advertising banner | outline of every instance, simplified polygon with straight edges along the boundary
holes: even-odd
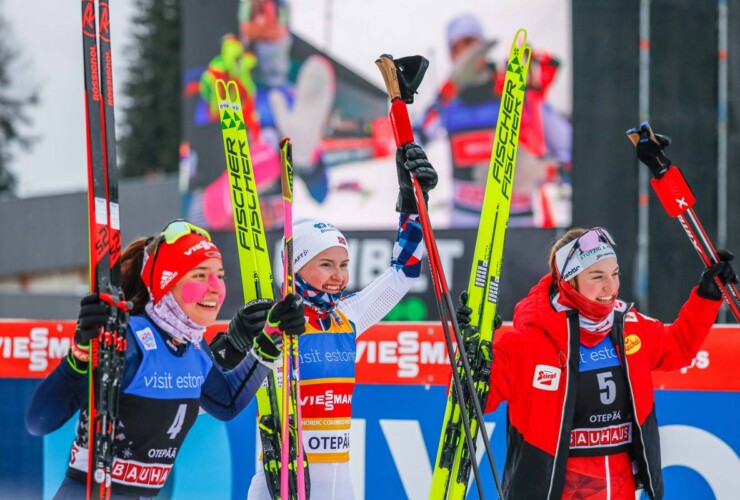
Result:
[[[356,498],[427,498],[431,482],[432,466],[437,448],[450,374],[441,325],[434,323],[381,323],[364,333],[357,341],[357,385],[353,400],[351,469]],[[714,327],[691,366],[670,374],[654,373],[658,422],[660,426],[667,498],[685,499],[706,498],[733,498],[740,485],[740,434],[734,420],[740,405],[740,383],[732,376],[740,351],[740,327]],[[0,413],[0,421],[5,431],[4,456],[25,456],[23,463],[0,461],[0,496],[19,498],[51,498],[63,477],[76,421],[73,417],[63,428],[43,438],[30,438],[22,427],[23,415],[35,383],[52,369],[66,353],[75,322],[4,322],[0,322],[0,386],[6,394],[19,394],[12,405],[5,405]],[[205,414],[199,417],[179,455],[164,498],[244,498],[257,463],[256,410],[254,402],[233,421],[222,423]],[[505,455],[506,409],[504,405],[486,417],[497,467],[501,474]],[[485,460],[481,467],[485,491],[493,491],[493,479]],[[225,322],[209,328],[208,336],[225,329]],[[469,498],[477,498],[473,487]],[[500,333],[512,327],[506,323]]]

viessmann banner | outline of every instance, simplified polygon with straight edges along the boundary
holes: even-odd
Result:
[[[385,323],[376,325],[358,339],[356,352],[324,353],[329,357],[356,356],[358,386],[353,397],[352,454],[351,466],[357,498],[427,498],[450,376],[442,328],[437,323]],[[733,498],[740,485],[740,434],[735,419],[740,407],[740,382],[736,376],[736,360],[740,358],[740,327],[715,326],[690,366],[675,372],[653,374],[660,425],[667,498]],[[51,498],[62,479],[77,418],[45,438],[30,438],[22,428],[22,415],[38,380],[52,370],[66,353],[74,327],[74,322],[0,322],[0,389],[27,386],[21,398],[0,410],[0,425],[9,430],[4,447],[6,456],[35,456],[14,469],[11,483],[0,481],[0,496],[12,493],[18,497]],[[244,498],[256,466],[256,406],[252,404],[233,421],[224,423],[202,414],[179,454],[167,493],[173,498]],[[506,408],[485,416],[500,473],[505,459]],[[486,464],[482,466],[485,490],[493,492],[493,480]],[[0,460],[0,478],[9,476],[9,464]],[[209,336],[225,329],[224,322],[209,329]]]

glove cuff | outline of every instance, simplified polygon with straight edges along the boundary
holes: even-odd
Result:
[[[86,375],[88,372],[89,363],[86,361],[81,361],[74,356],[72,348],[70,348],[66,357],[67,362],[73,371],[81,375]]]
[[[701,285],[697,286],[696,290],[696,294],[700,297],[708,300],[719,301],[723,299],[722,293],[718,286],[717,287],[715,283],[713,291]]]
[[[89,361],[90,344],[85,345],[81,345],[77,343],[74,339],[70,348],[70,354],[77,360],[82,363],[88,363]]]
[[[280,349],[273,339],[277,335],[281,342],[280,333],[278,329],[276,334],[273,330],[271,334],[273,327],[266,326],[265,330],[255,338],[255,343],[253,349],[259,360],[264,364],[268,365],[271,363],[275,363],[281,353]]]
[[[233,335],[229,332],[218,334],[222,335],[225,341],[228,341],[223,343],[228,343],[231,348],[238,352],[243,354],[247,352],[251,346],[251,342],[249,342],[240,335]]]
[[[222,332],[217,335],[209,345],[210,348],[216,360],[221,366],[227,370],[231,370],[235,368],[244,357],[246,350],[240,351],[230,340],[229,336]]]
[[[414,193],[412,189],[402,189],[399,190],[396,205],[396,212],[409,214],[412,215],[418,214],[418,208]],[[428,193],[423,193],[424,200],[425,204],[428,204]]]

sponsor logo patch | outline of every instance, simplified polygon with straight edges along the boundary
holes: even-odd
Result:
[[[632,334],[625,337],[625,351],[627,355],[631,355],[635,353],[640,350],[641,346],[641,339],[636,335]]]
[[[559,368],[547,365],[536,365],[533,380],[533,387],[547,391],[554,391],[558,390],[561,371]]]
[[[136,335],[140,340],[146,350],[155,350],[157,347],[153,332],[149,327],[144,328],[135,332]]]
[[[597,429],[575,429],[571,431],[570,442],[570,449],[576,449],[601,448],[617,446],[632,442],[632,423],[624,423]]]

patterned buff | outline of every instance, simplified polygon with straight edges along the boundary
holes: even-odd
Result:
[[[320,319],[325,319],[333,313],[343,294],[343,290],[337,293],[333,293],[324,292],[311,286],[304,280],[296,274],[295,279],[296,290],[304,300],[304,304],[315,311]]]
[[[145,307],[146,312],[155,324],[174,338],[179,341],[184,342],[190,342],[197,344],[201,341],[206,330],[206,327],[201,326],[192,321],[188,315],[181,309],[171,292],[169,292],[158,302],[149,301]]]

